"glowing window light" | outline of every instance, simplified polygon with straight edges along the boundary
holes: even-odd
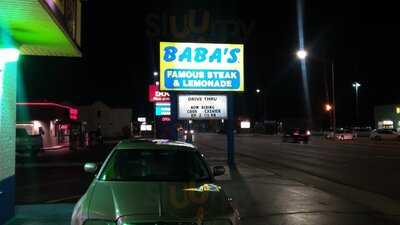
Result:
[[[242,129],[250,129],[251,128],[251,124],[250,121],[241,121],[240,126]]]
[[[393,125],[393,121],[389,120],[384,120],[383,123],[383,125]]]
[[[152,131],[152,125],[145,124],[141,124],[140,127],[140,131]]]
[[[138,117],[137,120],[138,122],[145,123],[146,121],[146,117]]]

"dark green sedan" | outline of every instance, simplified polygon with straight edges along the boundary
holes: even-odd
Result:
[[[153,140],[140,139],[122,141],[115,147],[99,170],[95,163],[86,163],[84,169],[88,172],[97,173],[93,181],[87,191],[78,202],[75,207],[72,217],[71,225],[182,225],[239,225],[239,218],[238,211],[232,205],[222,188],[214,183],[214,177],[225,173],[224,166],[216,166],[211,170],[202,156],[193,145],[181,142],[174,142],[166,140]]]

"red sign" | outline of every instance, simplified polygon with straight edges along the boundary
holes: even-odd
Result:
[[[161,118],[162,122],[170,122],[171,120],[171,118],[169,117],[163,117]]]
[[[150,85],[149,86],[149,101],[152,102],[169,102],[170,100],[170,96],[168,92],[163,92],[159,91],[158,86],[154,84]]]
[[[73,108],[69,108],[69,116],[71,120],[77,120],[78,118],[78,110]]]

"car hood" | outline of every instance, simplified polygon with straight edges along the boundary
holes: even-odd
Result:
[[[213,184],[207,183],[159,182],[123,182],[97,181],[93,188],[89,209],[89,218],[101,218],[116,219],[122,216],[126,216],[133,215],[149,217],[178,218],[211,218],[228,216],[233,212],[231,207],[223,190],[218,186]]]

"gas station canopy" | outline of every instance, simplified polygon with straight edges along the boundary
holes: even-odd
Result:
[[[80,57],[81,53],[79,49],[80,42],[81,16],[81,5],[80,0],[0,0],[0,48],[10,47],[7,40],[11,39],[22,55],[57,56]]]

